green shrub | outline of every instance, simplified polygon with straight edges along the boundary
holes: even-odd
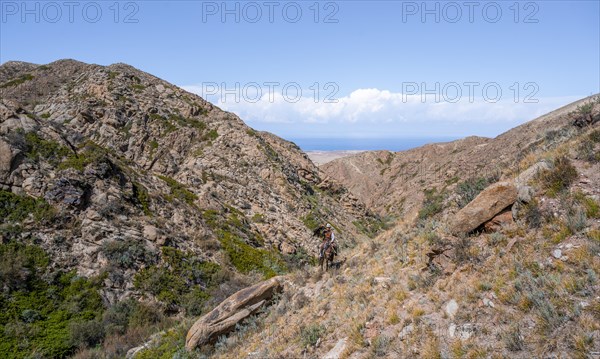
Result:
[[[4,88],[13,87],[21,84],[34,78],[34,76],[30,74],[25,74],[15,79],[14,79],[5,83],[1,85],[0,84],[0,88]]]
[[[596,129],[589,133],[588,137],[590,141],[591,141],[594,143],[600,143],[600,129]]]
[[[136,263],[152,264],[156,259],[156,254],[144,246],[144,243],[131,239],[121,241],[112,241],[103,243],[102,250],[104,254],[112,265],[122,268],[133,268]]]
[[[315,346],[317,342],[325,333],[325,328],[322,326],[317,324],[314,324],[301,328],[300,335],[301,342],[303,347],[310,347]]]
[[[100,281],[77,277],[74,272],[64,273],[56,272],[49,276],[49,258],[40,247],[12,242],[0,245],[0,275],[5,286],[0,295],[1,308],[0,317],[0,353],[10,353],[15,357],[29,357],[34,354],[43,357],[66,357],[74,353],[75,345],[72,328],[77,324],[99,319],[103,311],[102,299],[99,293]],[[87,335],[87,340],[98,343],[97,326],[92,330],[82,331],[81,339]],[[85,339],[76,344],[85,344]],[[5,282],[6,277],[12,278]]]
[[[525,345],[524,338],[522,334],[518,325],[514,325],[502,336],[506,347],[510,351],[515,352],[523,350]]]
[[[572,233],[577,233],[584,229],[587,225],[587,218],[585,210],[578,206],[573,206],[575,207],[571,207],[567,210],[566,219],[566,224],[569,229]]]
[[[55,211],[44,199],[36,199],[28,196],[15,194],[6,191],[0,190],[0,217],[3,219],[1,223],[20,222],[26,219],[31,215],[34,220],[38,222],[49,222],[55,217]]]
[[[469,203],[484,189],[488,186],[490,182],[486,178],[481,177],[477,178],[472,178],[465,181],[459,183],[456,188],[457,198],[457,204],[459,208],[463,208]]]
[[[162,263],[143,269],[137,273],[134,279],[134,284],[136,288],[154,295],[159,300],[174,307],[181,307],[186,303],[188,307],[186,309],[196,312],[200,310],[200,305],[204,300],[195,302],[193,310],[189,307],[193,304],[183,302],[185,295],[194,292],[203,298],[209,298],[198,291],[205,291],[211,286],[217,284],[214,279],[220,270],[220,266],[214,263],[203,261],[191,253],[183,252],[177,249],[170,247],[162,247]]]
[[[133,197],[142,210],[146,216],[152,216],[152,213],[150,209],[150,198],[147,190],[144,186],[137,182],[132,182]]]
[[[177,130],[177,128],[173,123],[163,116],[160,115],[155,113],[149,114],[149,118],[154,121],[159,123],[164,129],[165,131],[165,135],[169,133],[173,132]]]
[[[265,217],[264,215],[259,213],[255,213],[252,217],[252,221],[256,223],[264,223],[265,221]]]
[[[154,153],[154,152],[159,146],[158,142],[155,140],[151,140],[149,143],[149,145],[151,149],[151,154]]]
[[[64,169],[71,168],[75,169],[79,171],[83,171],[89,164],[95,163],[108,158],[108,151],[100,146],[96,144],[92,141],[86,141],[80,148],[78,153],[70,153],[68,157],[57,167],[60,169]]]
[[[542,186],[550,196],[554,196],[563,191],[569,188],[578,175],[576,169],[568,158],[563,156],[564,157],[559,157],[554,160],[553,168],[542,171],[537,176]]]
[[[197,287],[188,292],[184,294],[181,301],[181,305],[185,311],[187,316],[199,316],[203,313],[204,305],[210,298],[210,295],[205,291]]]
[[[0,281],[7,289],[12,290],[26,289],[35,286],[37,281],[49,263],[48,258],[41,248],[34,246],[27,246],[14,242],[0,245]]]
[[[530,228],[534,229],[536,228],[540,228],[543,220],[543,216],[539,208],[539,205],[536,199],[532,199],[529,203],[525,204],[520,212],[523,218]]]
[[[379,336],[378,336],[373,340],[372,345],[372,351],[375,357],[385,357],[392,340],[388,337],[383,335]]]
[[[164,318],[162,314],[159,309],[155,306],[147,304],[140,302],[132,301],[133,305],[128,320],[128,326],[133,328],[140,327],[144,328],[160,323]]]
[[[26,157],[31,160],[37,162],[41,160],[46,160],[55,165],[64,157],[73,153],[68,148],[61,145],[58,142],[44,139],[34,132],[29,132],[24,135],[24,137],[26,148],[25,153]]]
[[[103,314],[102,321],[107,335],[116,334],[125,334],[129,325],[130,318],[133,312],[137,302],[131,299],[127,299],[116,304],[106,310]]]
[[[594,106],[594,104],[593,102],[589,102],[578,106],[577,107],[576,111],[581,115],[586,115],[591,114]]]
[[[157,176],[164,181],[170,188],[170,195],[166,198],[169,200],[176,198],[185,202],[193,206],[193,202],[198,199],[197,195],[189,191],[184,185],[169,177],[165,176],[161,176]]]
[[[371,238],[375,238],[381,231],[389,229],[392,222],[393,222],[393,218],[388,216],[382,218],[378,216],[366,216],[361,219],[352,222],[355,227],[364,234]]]
[[[589,162],[595,163],[600,162],[600,151],[596,151],[596,146],[600,141],[600,130],[597,129],[589,133],[588,136],[584,137],[579,145],[578,150],[578,157]]]
[[[211,129],[207,134],[207,135],[210,140],[214,140],[219,136],[217,130],[213,129]]]
[[[203,132],[206,128],[206,123],[203,121],[184,117],[180,115],[176,114],[171,114],[168,120],[172,122],[174,122],[178,124],[182,127],[189,127],[197,129],[201,132]]]
[[[301,218],[304,224],[309,230],[313,231],[320,227],[319,213],[314,210],[313,210]]]
[[[294,253],[285,256],[285,260],[288,268],[294,268],[299,269],[308,264],[309,265],[313,266],[317,264],[317,257],[310,255],[303,247],[299,247]]]
[[[425,197],[421,209],[419,210],[418,217],[422,220],[431,217],[443,210],[443,202],[445,199],[445,194],[442,190],[439,194],[435,187],[432,189],[426,189],[424,192]]]
[[[89,320],[87,321],[76,321],[69,323],[69,332],[71,345],[78,348],[83,348],[94,347],[101,343],[105,336],[104,328],[101,322],[97,320]]]
[[[189,358],[189,354],[184,350],[186,334],[185,328],[180,326],[170,330],[160,337],[158,344],[140,352],[134,357],[137,359],[162,359],[185,358]]]
[[[204,210],[202,214],[204,220],[207,225],[214,230],[215,230],[219,228],[221,224],[220,219],[220,212],[215,210]]]
[[[132,89],[136,91],[137,92],[141,92],[147,87],[142,84],[135,84],[131,85]]]
[[[251,271],[257,271],[263,274],[264,278],[269,278],[285,272],[286,268],[278,252],[271,250],[267,250],[256,248],[244,242],[230,233],[224,231],[220,231],[219,235],[223,248],[226,252],[231,262],[237,270],[243,273],[248,273]]]
[[[557,328],[567,319],[566,313],[558,309],[553,301],[561,296],[561,292],[556,290],[556,284],[552,278],[544,272],[534,275],[528,270],[517,269],[517,273],[521,273],[514,283],[514,287],[520,297],[523,298],[528,307],[532,309],[539,319],[540,328],[544,333],[548,333]],[[523,303],[523,299],[519,300]]]
[[[471,251],[472,243],[472,238],[466,237],[460,237],[456,242],[454,246],[455,250],[455,263],[462,264],[470,261],[474,258]]]

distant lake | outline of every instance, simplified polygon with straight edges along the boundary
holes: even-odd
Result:
[[[295,143],[304,151],[331,151],[354,150],[378,150],[401,151],[421,146],[429,143],[440,142],[446,142],[458,139],[454,137],[446,138],[386,138],[384,139],[366,138],[290,138],[289,140]]]

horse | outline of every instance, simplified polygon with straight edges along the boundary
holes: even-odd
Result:
[[[333,245],[329,245],[322,255],[319,259],[319,267],[325,270],[327,272],[328,268],[332,267],[335,254],[335,251]]]

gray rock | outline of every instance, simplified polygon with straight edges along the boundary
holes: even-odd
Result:
[[[456,235],[467,233],[472,231],[495,216],[514,203],[517,199],[517,189],[511,182],[499,182],[489,186],[480,193],[477,197],[458,212],[454,217],[452,222],[450,232]]]
[[[228,298],[210,312],[196,321],[188,332],[186,339],[186,348],[189,352],[197,347],[214,341],[220,336],[228,333],[234,329],[236,325],[254,313],[269,300],[274,294],[282,290],[281,277],[275,277],[239,291]]]
[[[527,186],[531,180],[533,180],[538,173],[544,170],[550,169],[551,167],[550,163],[546,161],[540,161],[531,166],[527,169],[519,174],[515,179],[515,185],[518,187]]]
[[[0,139],[0,181],[4,183],[9,176],[11,172],[14,159],[15,161],[16,156],[19,152],[18,150],[14,150],[8,143]]]
[[[495,305],[490,299],[486,298],[483,299],[483,304],[486,306],[493,308],[495,307]]]
[[[414,331],[414,326],[413,324],[409,324],[402,329],[398,336],[400,340],[403,340]]]
[[[451,338],[457,338],[463,340],[468,340],[474,335],[475,331],[475,326],[469,323],[462,325],[458,326],[452,322],[448,329],[448,336]]]
[[[557,259],[560,259],[562,256],[562,251],[559,249],[555,249],[552,253],[553,257]]]
[[[145,225],[143,228],[143,237],[151,241],[156,241],[159,235],[159,231],[155,226],[151,225]]]
[[[534,191],[532,187],[527,185],[522,185],[517,187],[518,196],[517,194],[517,200],[523,203],[528,203],[532,200],[534,193]]]
[[[346,348],[348,338],[344,338],[339,340],[336,344],[323,358],[324,359],[339,359]]]
[[[445,306],[445,311],[448,316],[452,319],[454,318],[458,311],[459,307],[458,303],[453,299],[452,298]]]

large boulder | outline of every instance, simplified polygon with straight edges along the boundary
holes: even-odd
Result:
[[[499,230],[503,227],[514,223],[513,214],[511,210],[505,210],[492,218],[492,219],[488,221],[483,225],[486,232],[495,232]]]
[[[455,216],[450,229],[454,236],[471,232],[476,229],[481,225],[491,219],[496,215],[513,204],[517,199],[518,192],[514,184],[510,182],[499,182],[489,186],[480,193],[477,197],[458,212]]]
[[[0,140],[0,182],[5,182],[8,178],[12,170],[13,164],[17,154],[18,154],[18,151],[15,151],[8,143],[1,139]]]
[[[530,181],[534,179],[540,172],[547,170],[551,168],[551,164],[547,161],[539,161],[528,168],[519,174],[515,179],[515,185],[519,188],[528,185]]]
[[[239,291],[228,298],[209,313],[197,320],[188,332],[186,339],[186,348],[189,352],[199,346],[216,341],[219,336],[226,334],[233,330],[236,325],[254,313],[273,297],[273,295],[282,290],[282,277],[275,277]]]

